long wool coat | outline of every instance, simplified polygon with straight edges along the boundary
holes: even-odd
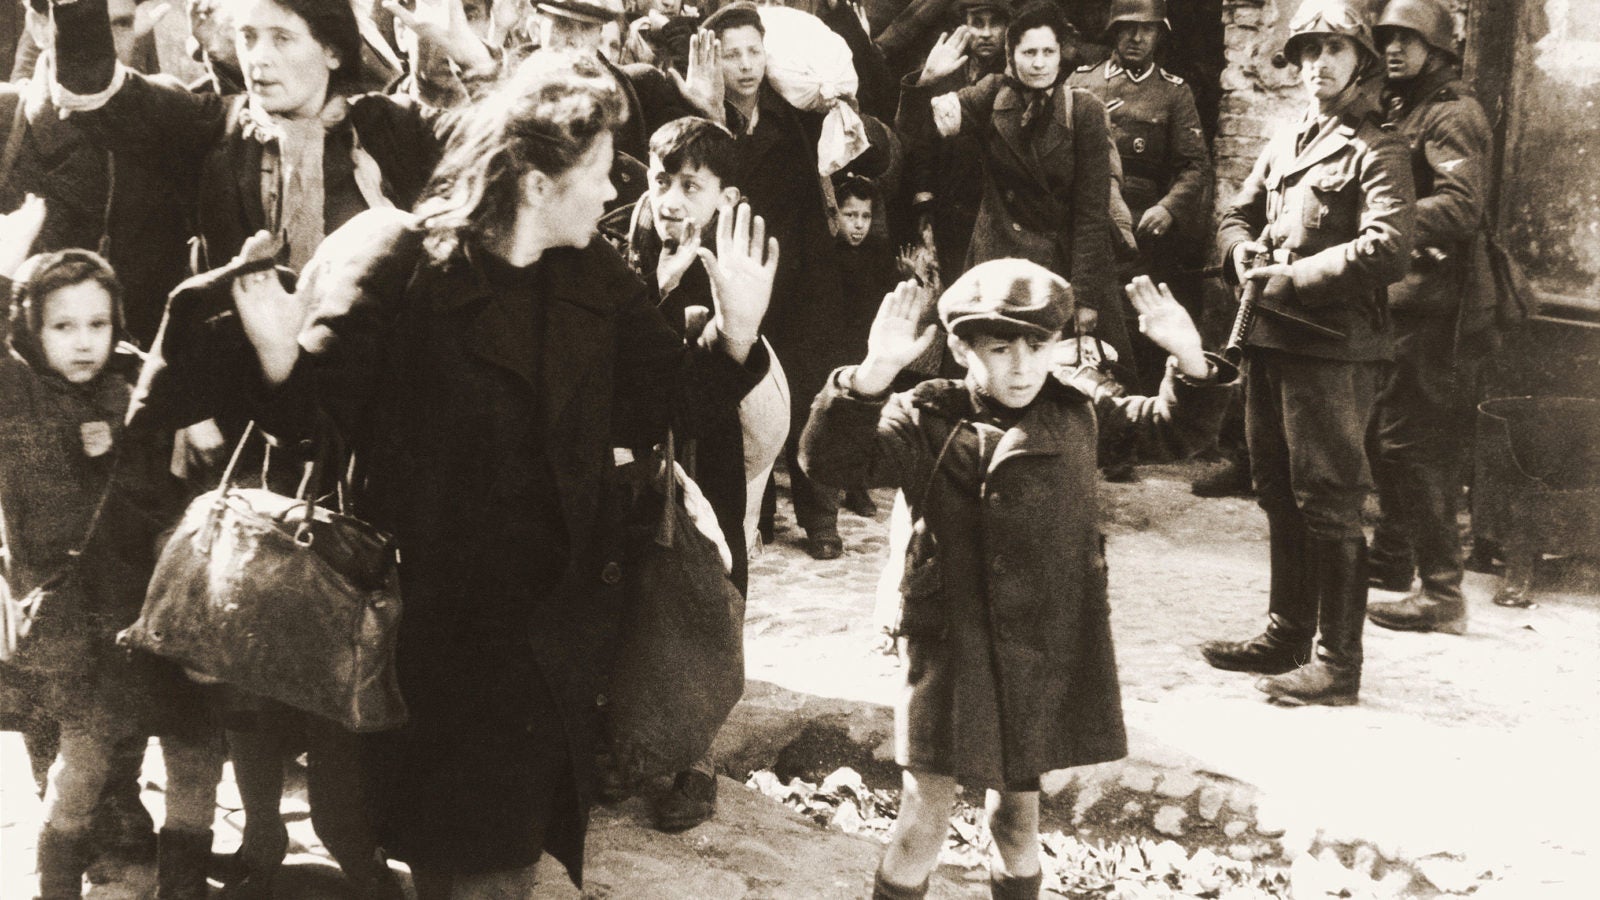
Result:
[[[62,666],[46,675],[0,668],[0,715],[15,716],[42,710],[55,719],[84,724],[108,736],[188,730],[198,726],[195,692],[173,665],[115,647],[114,636],[138,616],[154,561],[155,531],[182,508],[183,490],[167,473],[171,442],[127,433],[120,424],[130,396],[124,361],[115,358],[96,378],[84,385],[71,384],[45,367],[29,324],[19,316],[0,359],[0,507],[4,513],[11,590],[18,598],[71,569],[77,574],[46,596],[29,651]],[[90,540],[89,526],[104,494],[105,508]]]
[[[268,398],[260,417],[270,434],[305,437],[322,411],[331,416],[363,467],[353,502],[358,515],[396,534],[404,604],[397,663],[413,721],[397,738],[380,738],[380,784],[389,784],[385,839],[400,858],[414,861],[440,850],[418,841],[458,820],[497,840],[525,819],[529,803],[547,806],[541,845],[579,878],[596,749],[596,707],[609,670],[605,657],[614,636],[626,567],[611,493],[612,447],[649,445],[673,420],[687,437],[729,412],[765,372],[765,352],[757,349],[742,368],[723,354],[686,350],[624,262],[604,241],[547,251],[531,275],[539,325],[528,331],[518,303],[501,303],[472,250],[441,264],[426,258],[409,214],[374,209],[329,237],[301,277],[300,290],[315,311],[301,338],[302,355],[290,380]],[[456,721],[480,729],[478,710],[495,720],[516,720],[516,734],[484,733],[481,747],[440,724]],[[515,867],[529,862],[469,849],[476,857],[433,861],[453,869]],[[560,771],[558,784],[517,796],[534,764]],[[484,658],[505,659],[510,667],[484,671]],[[529,531],[550,540],[528,545]]]
[[[1107,441],[1130,429],[1141,439],[1141,453],[1172,455],[1200,448],[1215,432],[1227,391],[1169,378],[1160,398],[1091,396],[1053,380],[992,448],[987,466],[974,418],[983,418],[967,384],[939,379],[887,398],[865,398],[842,388],[847,370],[840,370],[817,400],[802,441],[802,463],[816,480],[902,488],[916,529],[933,536],[910,541],[900,630],[907,643],[906,684],[896,709],[898,763],[914,770],[953,776],[970,787],[1021,789],[1043,772],[1122,758],[1127,751],[1110,629],[1104,544],[1099,528],[1096,464],[1097,420],[1104,425]],[[933,468],[953,432],[944,460]]]
[[[967,267],[995,258],[1028,258],[1071,281],[1078,304],[1105,311],[1113,298],[1110,219],[1110,145],[1104,108],[1094,95],[1059,84],[1050,97],[1047,119],[1022,126],[1026,97],[1004,75],[994,74],[955,92],[961,107],[960,135],[977,135],[982,144],[983,195],[969,249]],[[929,103],[938,87],[917,87],[910,77],[903,84],[902,120],[914,124],[918,140],[931,140],[934,133]]]

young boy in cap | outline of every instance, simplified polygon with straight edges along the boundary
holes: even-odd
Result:
[[[882,302],[862,364],[837,370],[817,399],[802,440],[802,464],[818,480],[903,488],[912,518],[897,636],[904,638],[906,688],[896,709],[896,759],[904,768],[901,810],[876,879],[874,898],[923,897],[944,839],[958,785],[983,789],[997,856],[990,863],[992,894],[998,898],[1036,898],[1042,882],[1037,837],[1039,776],[1046,771],[1119,759],[1127,750],[1109,624],[1104,546],[1095,502],[1097,440],[1131,432],[1150,452],[1173,456],[1204,447],[1214,435],[1234,370],[1205,352],[1190,317],[1167,290],[1142,277],[1127,287],[1145,334],[1172,354],[1160,397],[1115,397],[1056,375],[1054,346],[1073,317],[1073,291],[1066,281],[1033,262],[1004,258],[979,264],[956,281],[937,302],[951,351],[968,368],[965,380],[929,380],[906,392],[886,396],[894,377],[932,342],[936,329],[918,327],[924,304],[912,281],[901,284]]]

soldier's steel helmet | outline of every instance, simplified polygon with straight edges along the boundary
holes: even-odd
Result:
[[[1358,0],[1305,0],[1290,21],[1290,33],[1282,52],[1288,62],[1299,65],[1302,50],[1306,41],[1313,36],[1338,35],[1351,39],[1365,52],[1367,65],[1376,65],[1380,59],[1374,42],[1371,21],[1363,3]]]
[[[1170,32],[1171,27],[1167,17],[1167,7],[1166,0],[1113,0],[1108,11],[1108,21],[1101,40],[1109,40],[1118,26],[1124,23],[1146,23],[1159,24]]]
[[[1458,58],[1452,17],[1448,10],[1436,0],[1389,0],[1373,30],[1380,47],[1386,40],[1385,33],[1398,29],[1408,29],[1418,34],[1430,47],[1447,54],[1453,59]]]

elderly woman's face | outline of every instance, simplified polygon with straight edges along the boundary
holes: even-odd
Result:
[[[291,117],[310,117],[320,113],[325,103],[331,74],[339,65],[337,55],[313,36],[305,20],[272,0],[237,0],[233,5],[237,57],[249,92],[268,112]]]
[[[1045,89],[1054,85],[1061,68],[1061,46],[1054,30],[1046,25],[1030,29],[1023,33],[1013,51],[1013,64],[1016,76],[1026,87],[1034,89]]]

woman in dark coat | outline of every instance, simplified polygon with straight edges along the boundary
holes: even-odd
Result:
[[[1109,207],[1111,193],[1110,142],[1103,105],[1093,94],[1063,84],[1070,71],[1061,46],[1070,30],[1055,4],[1037,3],[1020,10],[1006,31],[1007,73],[991,75],[953,93],[933,97],[930,90],[966,65],[964,27],[938,42],[918,77],[908,77],[902,87],[902,120],[912,124],[914,141],[976,133],[982,142],[983,194],[966,261],[967,267],[992,259],[1024,257],[1068,279],[1078,300],[1077,330],[1093,331],[1105,312],[1101,336],[1127,356],[1126,339],[1114,290]]]
[[[327,234],[369,207],[410,207],[430,176],[451,118],[405,99],[375,94],[351,96],[361,84],[362,39],[350,3],[319,0],[241,0],[232,4],[235,47],[247,90],[234,96],[192,92],[171,81],[145,77],[116,62],[105,0],[80,0],[54,6],[59,104],[94,142],[121,153],[162,153],[174,180],[193,197],[197,269],[207,269],[233,258],[248,236],[262,229],[285,234],[280,260],[298,271]],[[327,723],[228,689],[224,694],[230,750],[246,811],[245,836],[228,881],[233,891],[266,893],[288,846],[288,836],[278,813],[285,757],[300,743],[307,744],[312,816],[319,837],[365,896],[394,898],[400,887],[377,858],[375,840],[366,822],[353,736]],[[182,428],[214,418],[225,436],[237,439],[247,417],[234,396],[209,392],[231,372],[254,365],[234,341],[231,354],[213,354],[200,370],[192,396],[208,394],[218,401],[188,417],[159,425]],[[165,322],[157,356],[170,359],[238,333],[232,316],[209,315],[197,321]],[[147,396],[147,404],[169,403],[172,397]],[[172,346],[178,334],[190,346]]]
[[[354,501],[359,514],[396,534],[404,600],[397,666],[412,718],[405,730],[377,740],[381,832],[388,849],[412,866],[422,899],[524,895],[541,852],[555,855],[578,882],[594,772],[595,710],[625,574],[614,508],[607,495],[614,446],[646,444],[673,422],[688,436],[733,408],[766,369],[766,356],[756,343],[777,262],[775,241],[762,260],[763,226],[744,210],[726,215],[711,276],[718,309],[705,342],[686,349],[621,258],[594,231],[610,197],[611,128],[623,103],[615,83],[590,59],[547,53],[532,57],[515,79],[469,114],[416,215],[374,211],[330,237],[302,279],[299,298],[313,313],[302,332],[298,304],[286,301],[271,275],[243,275],[233,287],[240,315],[272,390],[260,418],[279,437],[306,436],[325,412],[365,467]]]

